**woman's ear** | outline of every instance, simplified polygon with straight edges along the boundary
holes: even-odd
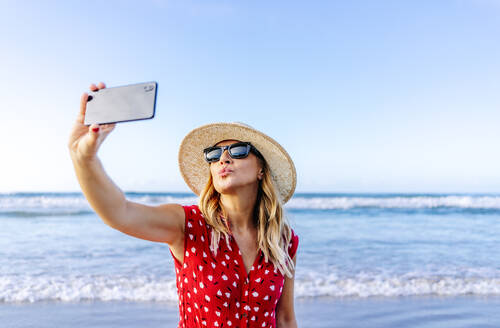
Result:
[[[263,178],[264,173],[262,168],[261,168],[258,173],[258,180],[262,180]]]

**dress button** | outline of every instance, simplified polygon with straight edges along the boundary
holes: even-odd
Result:
[[[248,314],[244,313],[243,312],[242,317],[247,317],[247,315]]]

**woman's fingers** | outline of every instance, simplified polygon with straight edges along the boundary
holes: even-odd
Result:
[[[94,92],[100,90],[100,89],[104,89],[106,87],[104,83],[103,82],[99,82],[97,85],[93,83],[89,86],[89,89]]]
[[[89,126],[87,141],[88,140],[87,144],[90,148],[91,153],[95,153],[98,146],[96,143],[98,139],[100,131],[100,126],[97,124],[93,124]]]
[[[109,131],[113,130],[116,125],[116,123],[111,123],[113,124],[105,124],[101,125],[101,126],[103,130],[104,131],[108,131],[109,129]]]
[[[83,124],[86,111],[86,108],[89,96],[88,93],[84,93],[81,98],[79,115],[77,119],[77,122]],[[104,88],[106,87],[104,83],[103,82],[99,82],[96,86],[93,82],[89,87],[89,89],[94,92]]]
[[[98,124],[94,124],[96,123],[92,124],[89,127],[89,132],[91,132],[98,133],[100,129],[100,125]]]
[[[114,130],[115,124],[105,124],[100,126],[100,130],[99,133],[101,138],[101,142]]]
[[[93,124],[88,127],[88,131],[82,139],[84,144],[82,149],[82,153],[86,156],[92,156],[96,154],[100,146],[109,134],[114,128],[116,124],[105,124],[101,125]]]
[[[89,100],[89,93],[86,92],[82,94],[80,101],[80,109],[74,126],[71,132],[68,144],[70,151],[74,154],[80,154],[76,156],[95,156],[100,145],[106,137],[114,128],[116,124],[106,124],[102,125],[94,124],[85,127],[84,123],[88,100]],[[91,84],[89,88],[92,92],[95,92],[106,87],[104,83],[101,82],[97,84]]]
[[[79,114],[77,118],[77,122],[83,124],[86,111],[86,108],[88,99],[88,95],[87,93],[83,93],[81,97]]]
[[[98,140],[97,139],[100,133],[101,128],[100,127],[98,124],[91,124],[89,127],[89,133],[92,141]]]
[[[96,124],[93,124],[89,126],[89,132],[91,135],[100,136],[105,136],[111,132],[115,128],[116,124],[114,123],[112,124],[104,124],[100,125]]]

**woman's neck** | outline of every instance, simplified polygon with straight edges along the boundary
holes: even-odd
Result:
[[[257,193],[253,193],[249,195],[221,194],[220,200],[224,212],[228,221],[231,231],[238,233],[256,229],[253,218],[254,216],[254,209],[257,197]]]

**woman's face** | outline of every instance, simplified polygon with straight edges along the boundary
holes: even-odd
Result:
[[[210,164],[210,171],[212,176],[214,188],[221,194],[227,193],[231,193],[239,189],[252,188],[257,188],[259,181],[263,177],[261,161],[251,152],[249,154],[246,158],[234,159],[230,157],[227,150],[225,150],[218,161]],[[216,144],[216,146],[224,146],[239,142],[236,140],[225,140]]]

